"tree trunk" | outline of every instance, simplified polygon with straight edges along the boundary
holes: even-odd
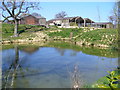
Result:
[[[18,20],[15,19],[15,23],[14,30],[14,37],[18,37]]]
[[[19,50],[18,46],[15,45],[14,47],[15,51],[15,61],[13,63],[13,67],[14,69],[13,70],[11,82],[11,86],[12,88],[15,87],[15,79],[17,76],[17,69],[19,66]]]
[[[84,18],[84,27],[86,27],[86,20]]]

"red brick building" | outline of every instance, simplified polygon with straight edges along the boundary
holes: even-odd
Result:
[[[31,15],[26,16],[24,17],[19,20],[19,24],[23,24],[32,25],[39,25],[39,19],[38,19],[35,17]]]
[[[19,24],[23,24],[32,25],[46,25],[46,18],[45,18],[41,16],[36,16],[30,15],[26,15],[22,17],[19,19]]]

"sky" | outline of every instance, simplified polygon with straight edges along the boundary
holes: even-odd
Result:
[[[112,9],[114,5],[114,2],[40,2],[40,5],[41,9],[39,10],[32,10],[31,13],[36,12],[40,14],[45,17],[46,17],[47,20],[53,19],[55,18],[55,14],[60,13],[58,12],[64,11],[66,12],[68,17],[77,16],[81,16],[83,18],[89,18],[94,21],[97,22],[99,22],[99,15],[100,17],[100,22],[108,22],[108,16],[112,15]]]

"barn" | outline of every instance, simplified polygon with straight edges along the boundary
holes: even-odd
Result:
[[[83,18],[79,16],[75,16],[77,17],[68,17],[56,19],[53,19],[48,21],[48,25],[57,25],[55,24],[60,25],[66,27],[76,26],[78,27],[82,27],[85,26],[83,27],[90,25],[92,24],[90,23],[95,23],[93,21],[88,18]]]
[[[23,24],[32,25],[41,25],[45,26],[46,24],[46,18],[45,18],[41,16],[37,16],[30,14],[32,15],[25,15],[21,17],[20,16],[19,23],[19,24]]]
[[[94,28],[95,27],[102,28],[113,28],[115,26],[110,22],[97,22],[93,23]]]

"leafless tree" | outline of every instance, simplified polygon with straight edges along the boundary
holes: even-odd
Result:
[[[110,21],[112,21],[116,26],[119,22],[120,18],[120,1],[116,2],[115,3],[115,4],[112,10],[112,15],[108,17]]]
[[[64,11],[61,12],[55,15],[55,18],[63,18],[67,16],[67,13]]]
[[[118,1],[118,26],[119,24],[118,28],[120,28],[120,1]]]
[[[2,0],[1,4],[0,5],[0,9],[2,9],[2,17],[4,18],[3,22],[7,20],[9,21],[11,18],[13,20],[15,25],[14,30],[14,37],[17,37],[18,35],[18,22],[21,14],[22,15],[24,13],[29,13],[30,9],[40,9],[39,4],[38,2],[27,2],[24,0]]]
[[[111,23],[113,24],[113,23],[115,19],[113,16],[109,16],[108,18]]]

